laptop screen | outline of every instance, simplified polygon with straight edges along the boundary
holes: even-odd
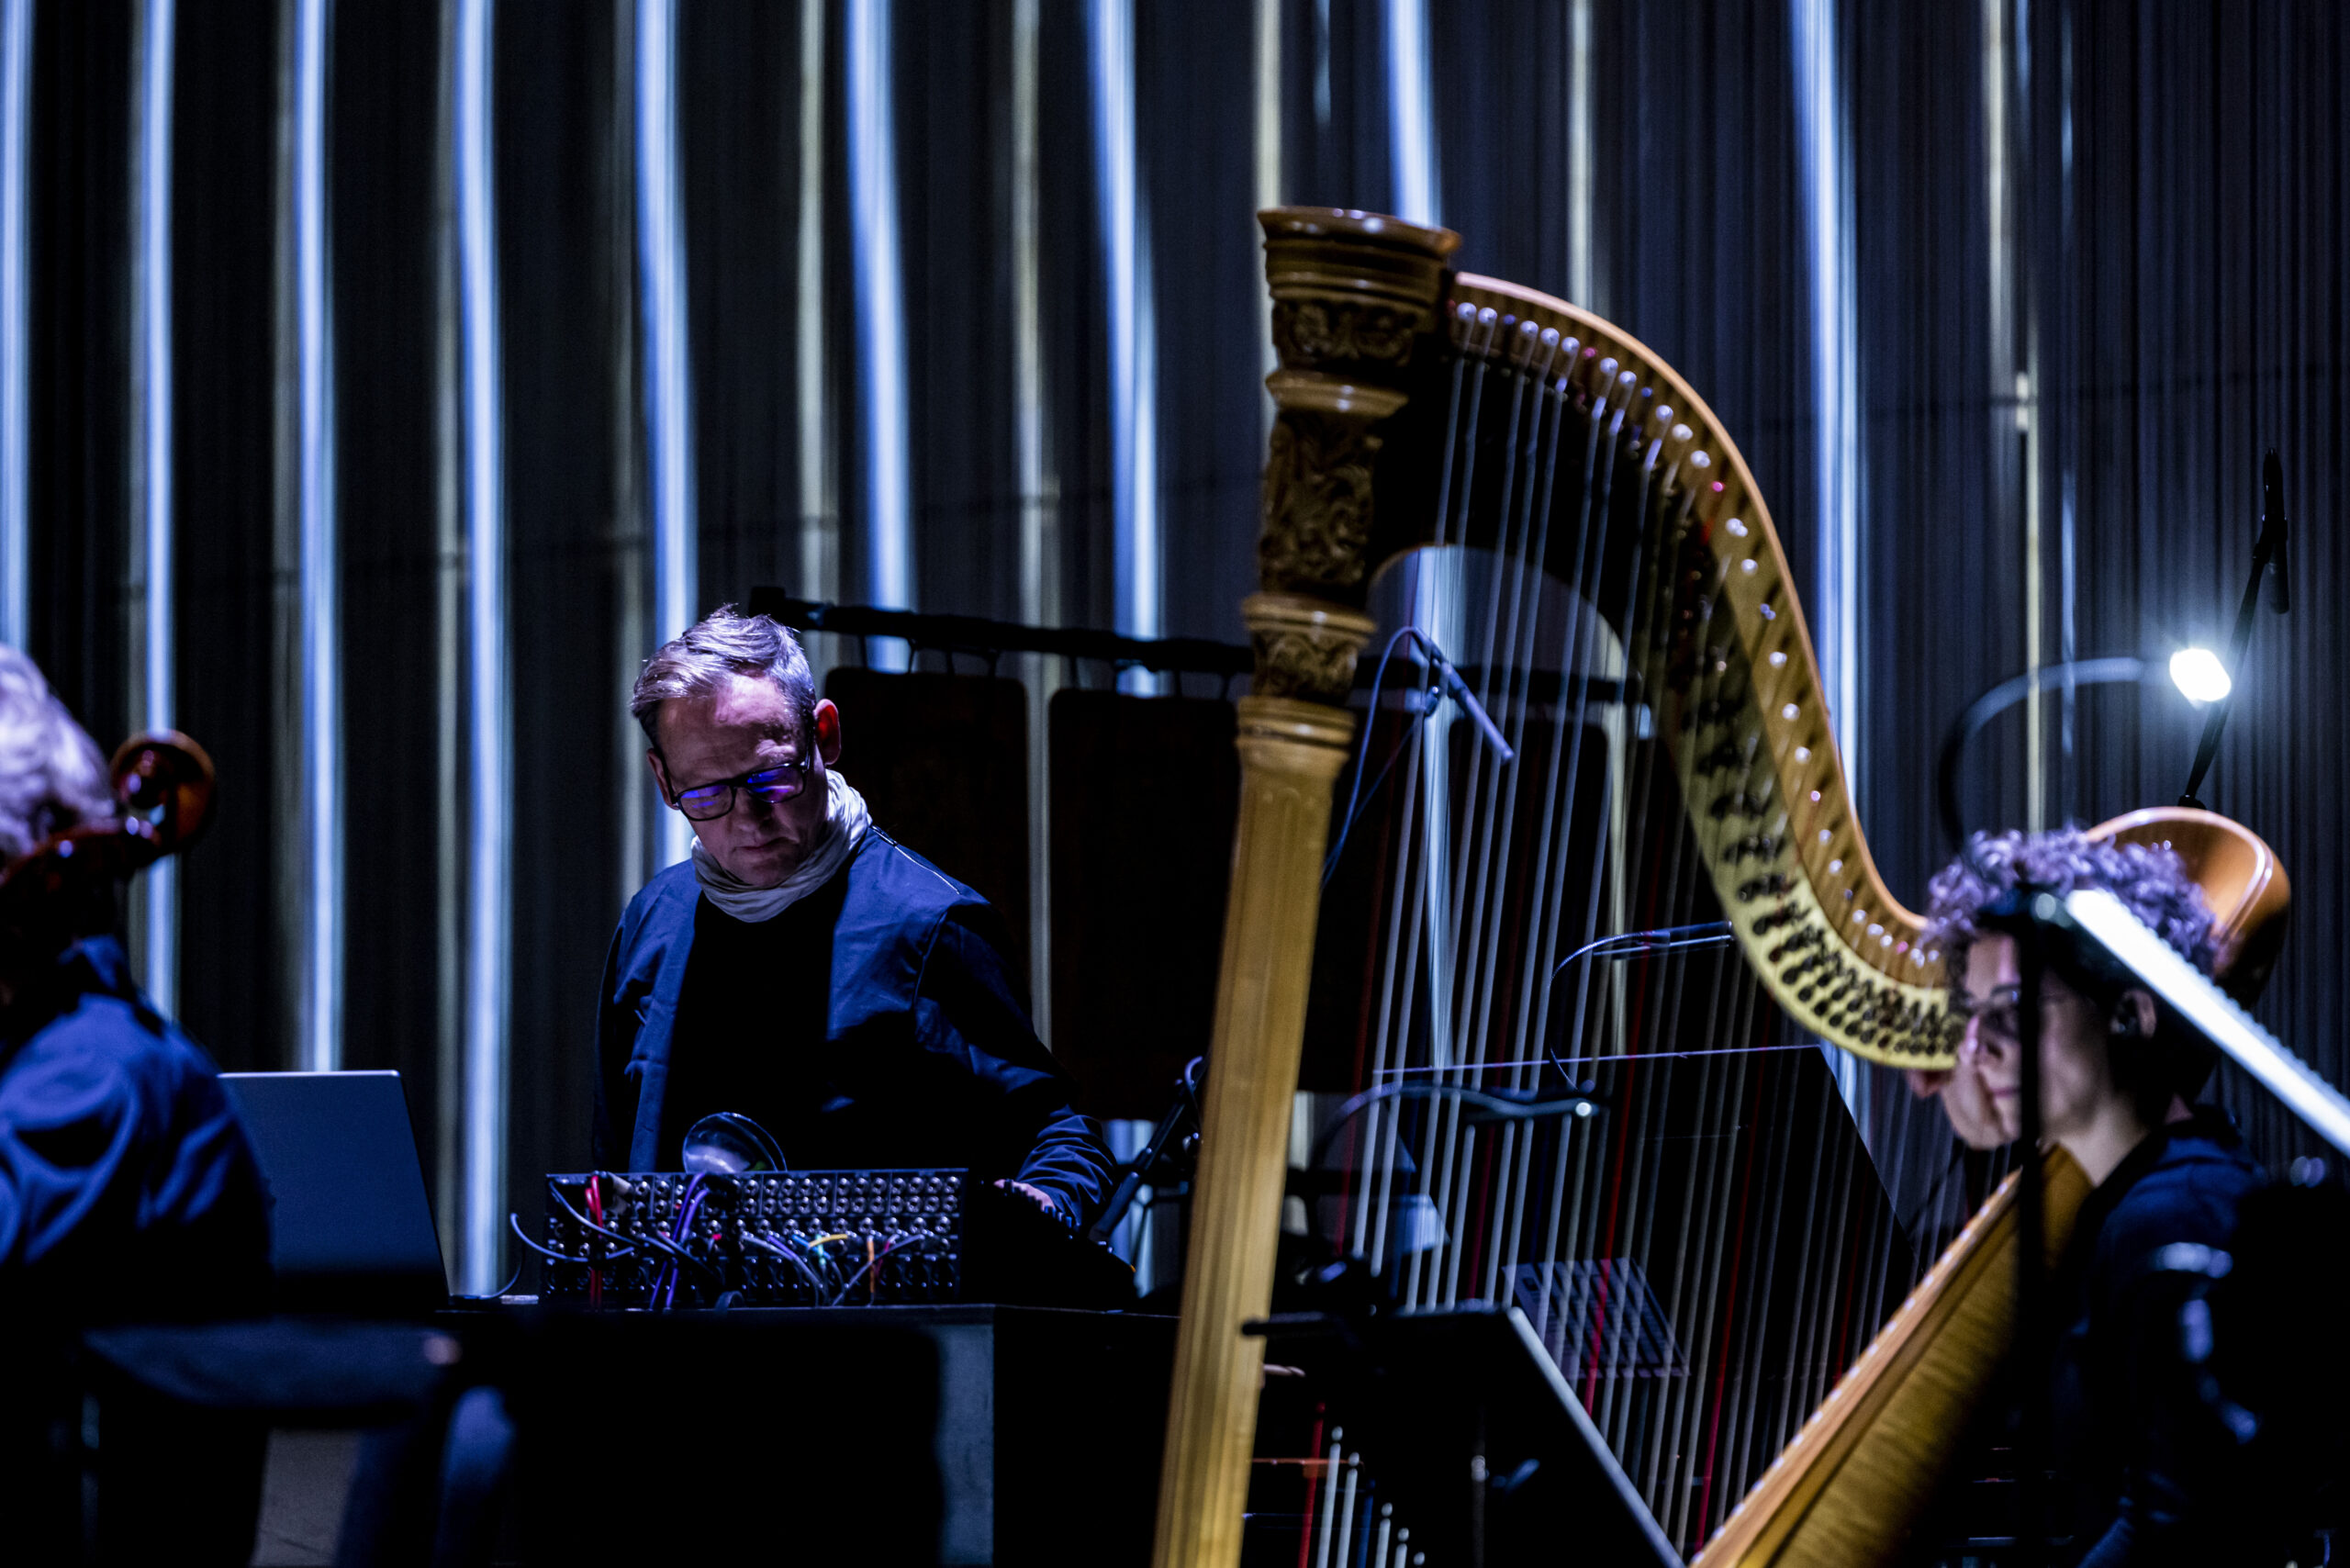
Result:
[[[438,1309],[447,1304],[447,1281],[409,1114],[398,1072],[384,1071],[223,1073],[220,1080],[247,1128],[270,1193],[273,1250],[280,1305],[287,1311],[384,1315]]]

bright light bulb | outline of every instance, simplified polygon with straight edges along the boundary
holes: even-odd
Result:
[[[2177,688],[2192,703],[2206,704],[2224,700],[2232,689],[2232,678],[2214,653],[2202,647],[2187,647],[2179,650],[2171,656],[2168,666],[2171,677]]]

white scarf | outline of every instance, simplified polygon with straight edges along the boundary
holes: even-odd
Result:
[[[755,888],[731,875],[696,837],[689,853],[703,895],[723,913],[746,924],[766,922],[822,886],[852,857],[872,821],[862,796],[837,771],[827,771],[827,812],[822,834],[801,861],[778,886]]]

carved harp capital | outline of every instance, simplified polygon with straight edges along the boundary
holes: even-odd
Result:
[[[1281,368],[1267,379],[1279,410],[1264,479],[1259,559],[1261,584],[1269,591],[1360,604],[1368,570],[1379,425],[1404,407],[1405,379],[1416,341],[1432,327],[1458,235],[1374,215],[1336,209],[1291,207],[1261,211],[1274,343]],[[1259,637],[1259,687],[1296,675],[1268,666]]]
[[[1257,696],[1343,706],[1353,685],[1358,655],[1377,626],[1369,616],[1312,598],[1291,594],[1259,593],[1244,600],[1242,610],[1255,652]]]

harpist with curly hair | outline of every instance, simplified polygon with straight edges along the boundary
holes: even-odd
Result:
[[[2181,1260],[2208,1257],[2231,1246],[2242,1204],[2267,1182],[2221,1108],[2195,1103],[2215,1065],[2211,1051],[2140,988],[2100,993],[2053,968],[2043,976],[2040,1015],[2042,1113],[2045,1139],[2065,1148],[2094,1183],[2053,1285],[2049,1358],[2056,1511],[2048,1522],[2085,1565],[2255,1561],[2282,1521],[2254,1517],[2233,1462],[2233,1443],[2205,1408],[2179,1351],[2179,1306],[2198,1278]],[[1953,1006],[1966,1020],[1954,1070],[1912,1077],[1921,1092],[1939,1093],[1959,1136],[1979,1148],[2011,1143],[2020,1132],[2020,958],[2016,938],[1980,924],[1984,913],[2022,883],[2057,892],[2093,888],[2112,893],[2174,949],[2208,975],[2221,962],[2210,910],[2176,854],[2166,847],[2100,842],[2068,830],[1981,836],[1930,884],[1928,936],[1947,956]]]

